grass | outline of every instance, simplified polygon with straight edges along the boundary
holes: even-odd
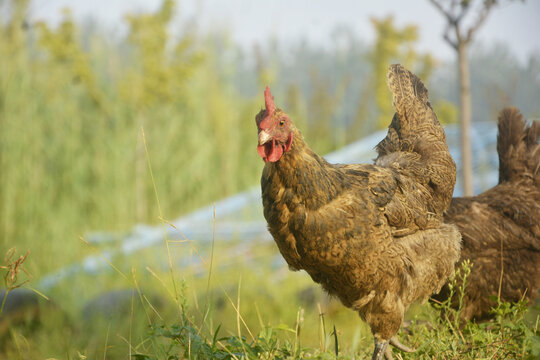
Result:
[[[125,278],[113,269],[100,274],[78,274],[49,293],[53,306],[43,299],[40,326],[23,323],[11,327],[6,346],[0,353],[0,358],[117,359],[133,356],[140,359],[170,359],[181,358],[200,359],[221,358],[306,359],[335,358],[335,345],[337,337],[339,359],[369,359],[372,348],[372,338],[368,328],[354,313],[327,297],[302,273],[291,273],[283,266],[276,268],[271,258],[277,253],[273,244],[253,243],[251,259],[241,256],[231,259],[225,249],[232,245],[215,243],[212,274],[198,262],[179,271],[175,269],[176,293],[169,279],[169,268],[150,265],[154,254],[139,254],[139,259],[148,269],[134,268],[133,259],[114,260],[115,266],[125,274]],[[415,306],[408,314],[409,325],[399,333],[402,342],[417,348],[417,353],[402,355],[408,359],[534,359],[538,354],[538,318],[526,319],[530,314],[524,304],[498,304],[493,321],[459,327],[454,320],[459,313],[445,303],[435,306],[427,304]],[[100,316],[99,311],[89,318],[83,314],[89,299],[113,289],[128,289],[123,305],[113,308],[113,313]],[[188,251],[189,244],[173,244],[172,252]],[[209,264],[210,251],[194,244]],[[166,250],[161,246],[163,259],[166,263]]]
[[[273,259],[277,252],[274,244],[255,242],[247,244],[217,242],[205,245],[194,242],[170,243],[170,261],[165,244],[149,251],[126,258],[110,259],[115,268],[98,274],[79,274],[53,289],[49,294],[55,306],[42,299],[42,314],[39,326],[22,323],[9,329],[9,341],[0,352],[0,359],[50,358],[55,359],[119,359],[128,357],[138,359],[309,359],[369,359],[373,348],[370,329],[352,312],[322,293],[305,273],[290,273],[283,264],[277,267]],[[395,350],[396,358],[417,359],[533,359],[539,355],[539,317],[523,303],[497,303],[492,321],[485,323],[460,325],[458,321],[460,309],[453,310],[447,303],[415,305],[407,314],[407,324],[398,335],[402,342],[418,349],[414,354],[402,354]],[[122,304],[113,307],[112,312],[100,315],[104,307],[97,307],[90,317],[84,313],[91,303],[82,300],[97,296],[108,290],[125,289]],[[191,253],[194,262],[181,270],[169,265],[159,266],[155,258],[166,264],[175,263],[174,254]],[[246,247],[246,252],[232,256],[238,246]],[[468,271],[466,267],[456,275],[466,279]],[[466,284],[459,287],[453,286],[452,291],[462,293]],[[199,254],[205,261],[197,261]]]

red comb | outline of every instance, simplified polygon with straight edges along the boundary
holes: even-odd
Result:
[[[267,115],[270,116],[273,114],[276,108],[273,97],[268,86],[266,86],[265,93],[265,103]]]

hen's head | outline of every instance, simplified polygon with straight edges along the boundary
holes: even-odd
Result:
[[[266,87],[265,94],[265,110],[261,110],[256,117],[256,121],[259,138],[257,150],[259,154],[265,162],[277,162],[282,157],[284,153],[290,150],[293,140],[293,127],[287,114],[280,109],[276,108],[273,97],[268,87]]]

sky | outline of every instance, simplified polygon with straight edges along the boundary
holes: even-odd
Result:
[[[178,15],[176,21],[185,24],[187,20],[196,18],[197,30],[203,32],[209,30],[228,31],[232,39],[247,49],[256,43],[263,43],[271,37],[277,38],[281,43],[303,40],[326,47],[332,47],[332,31],[340,26],[345,25],[353,30],[357,36],[369,43],[375,38],[369,17],[382,17],[393,14],[396,25],[418,24],[420,37],[418,44],[419,50],[428,51],[441,60],[451,60],[455,55],[454,51],[442,38],[445,22],[443,17],[428,0],[385,0],[371,1],[349,0],[195,0],[177,0]],[[477,33],[475,44],[484,44],[505,43],[520,61],[525,62],[532,53],[540,53],[540,0],[518,1],[501,0],[499,5],[491,12],[487,20]],[[77,20],[91,17],[112,31],[121,35],[127,29],[124,14],[156,10],[160,5],[162,0],[33,0],[30,8],[29,21],[45,20],[54,24],[61,19],[63,8],[69,7]]]

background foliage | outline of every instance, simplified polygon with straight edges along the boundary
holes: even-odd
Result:
[[[247,51],[230,42],[225,34],[196,34],[188,28],[177,30],[170,24],[176,3],[166,0],[156,13],[128,15],[129,34],[123,39],[114,39],[95,26],[75,24],[67,9],[60,25],[53,29],[47,23],[29,24],[24,21],[28,2],[13,2],[0,30],[0,165],[0,251],[14,243],[46,254],[39,265],[32,261],[33,270],[49,271],[63,262],[52,254],[62,254],[65,245],[77,259],[78,237],[90,229],[125,230],[138,222],[155,223],[157,214],[141,139],[141,127],[145,130],[158,189],[164,196],[161,200],[164,213],[171,218],[256,184],[262,165],[253,149],[256,141],[253,117],[262,104],[260,93],[265,84],[271,86],[278,102],[289,112],[315,150],[326,153],[384,127],[392,112],[390,98],[385,82],[386,63],[401,62],[412,68],[428,83],[434,73],[432,89],[433,102],[443,122],[456,122],[457,87],[452,67],[437,62],[435,54],[420,54],[414,49],[418,31],[414,25],[397,28],[391,17],[372,20],[377,36],[373,46],[369,46],[346,28],[335,29],[336,49],[321,49],[303,42],[288,48],[272,41]],[[540,116],[535,94],[539,93],[540,57],[532,57],[527,65],[519,64],[504,47],[480,48],[471,57],[476,120],[492,121],[502,106],[515,103],[528,116]]]

